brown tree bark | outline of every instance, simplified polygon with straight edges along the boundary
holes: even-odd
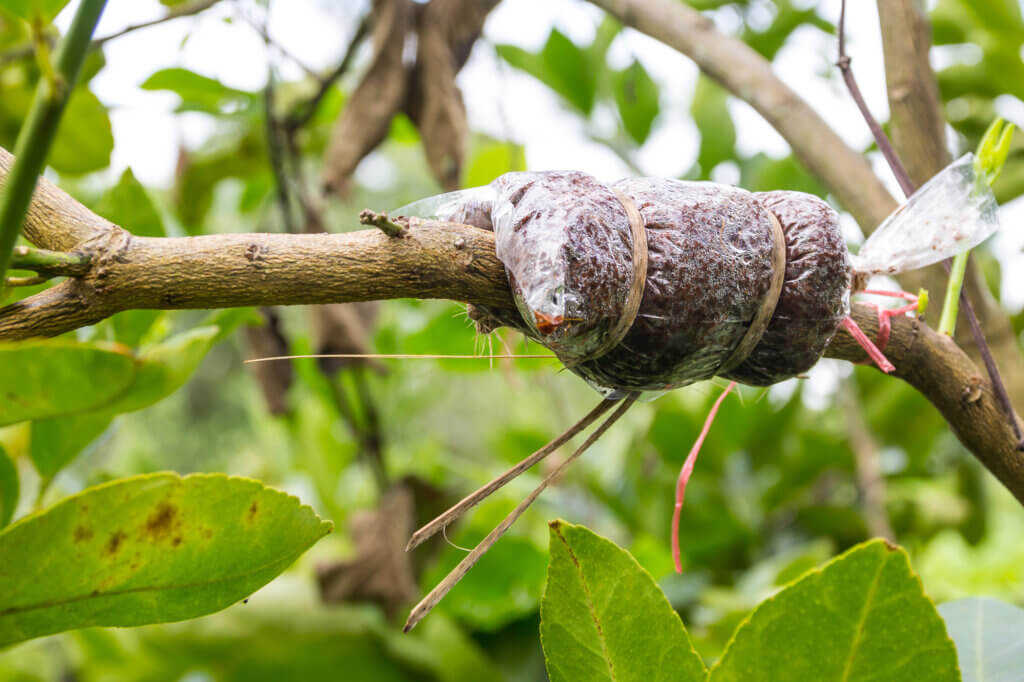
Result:
[[[0,341],[55,335],[97,322],[117,312],[134,308],[175,309],[365,301],[406,297],[447,299],[515,310],[505,271],[495,254],[493,233],[466,225],[413,219],[404,237],[390,237],[376,229],[329,235],[237,234],[179,238],[139,238],[89,211],[42,178],[27,217],[28,236],[41,245],[58,246],[89,256],[90,270],[36,295],[0,309]],[[886,355],[896,367],[895,376],[911,384],[937,407],[963,444],[1024,504],[1024,453],[1018,452],[1010,424],[996,403],[987,377],[953,341],[914,319],[894,318]],[[826,350],[826,356],[854,362],[865,362],[865,353],[848,334],[840,331]],[[877,314],[872,307],[856,305],[853,317],[869,336],[877,335]],[[10,161],[6,152],[0,152],[0,164]]]

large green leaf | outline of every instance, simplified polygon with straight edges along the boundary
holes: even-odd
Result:
[[[82,174],[104,168],[109,165],[114,142],[108,110],[84,84],[73,91],[61,120],[47,163],[59,172],[69,174]]]
[[[59,339],[0,344],[0,414],[0,425],[98,409],[107,406],[136,379],[136,361],[128,349],[118,345],[100,342],[82,343]]]
[[[0,528],[6,526],[12,518],[19,499],[19,479],[16,467],[2,446],[0,446]]]
[[[938,609],[945,620],[947,629],[956,645],[964,682],[1018,682],[1021,678],[1021,672],[1024,667],[1024,640],[1020,637],[1024,629],[1024,609],[992,598],[969,598],[941,604]]]
[[[599,681],[680,682],[706,679],[706,669],[696,653],[678,616],[652,578],[628,553],[585,528],[560,521],[550,523],[550,559],[547,582],[541,606],[541,638],[551,682]]]
[[[92,412],[33,421],[31,427],[30,455],[37,471],[45,479],[51,478],[78,455],[86,446],[106,430],[114,416],[106,412]]]
[[[182,477],[168,472],[116,480],[65,499],[49,509],[25,518],[0,533],[0,646],[39,636],[92,625],[130,626],[187,619],[212,613],[242,599],[275,577],[332,527],[295,498],[251,480],[220,475],[193,475]]]
[[[872,680],[924,680],[940,682],[961,680],[954,647],[933,604],[923,593],[921,583],[911,569],[906,552],[879,539],[855,547],[817,571],[813,571],[764,602],[739,626],[723,656],[711,670],[710,682],[740,682],[812,680],[816,682],[854,682]]]
[[[614,86],[615,99],[625,130],[637,144],[643,144],[649,135],[654,121],[659,112],[659,88],[641,64],[635,59],[631,65],[616,75]]]
[[[136,378],[130,387],[104,408],[104,413],[115,414],[138,410],[153,404],[176,391],[188,380],[219,336],[221,329],[217,326],[204,326],[179,334],[164,342],[144,349],[139,355],[139,364]]]

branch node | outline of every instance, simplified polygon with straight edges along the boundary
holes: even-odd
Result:
[[[376,227],[392,238],[402,238],[406,236],[407,231],[406,227],[390,219],[386,212],[378,213],[369,209],[364,209],[359,216],[360,223],[364,225]]]

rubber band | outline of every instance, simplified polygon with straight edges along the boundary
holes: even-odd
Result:
[[[648,248],[645,224],[639,211],[630,197],[611,186],[612,191],[625,211],[628,219],[631,235],[633,275],[623,312],[616,324],[610,331],[604,343],[592,353],[576,362],[585,362],[597,359],[605,355],[621,343],[634,323],[642,301],[647,276],[648,258]]]
[[[786,244],[785,235],[778,219],[771,211],[766,211],[771,219],[773,240],[771,257],[772,261],[772,275],[770,285],[747,331],[730,354],[716,370],[716,374],[724,374],[742,364],[758,344],[771,320],[778,303],[785,281],[786,259]]]

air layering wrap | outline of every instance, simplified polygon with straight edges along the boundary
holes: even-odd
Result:
[[[497,255],[506,267],[519,314],[474,307],[470,312],[483,332],[499,326],[513,326],[554,351],[570,370],[605,392],[675,388],[719,375],[753,385],[768,385],[806,371],[817,362],[849,308],[850,260],[834,211],[818,197],[796,192],[755,193],[715,183],[632,177],[607,186],[581,171],[506,173],[486,187],[435,197],[429,206],[412,205],[422,213],[495,231]],[[628,212],[630,202],[637,209],[646,236],[647,262],[639,308],[629,328],[609,347],[633,290],[634,244]]]

